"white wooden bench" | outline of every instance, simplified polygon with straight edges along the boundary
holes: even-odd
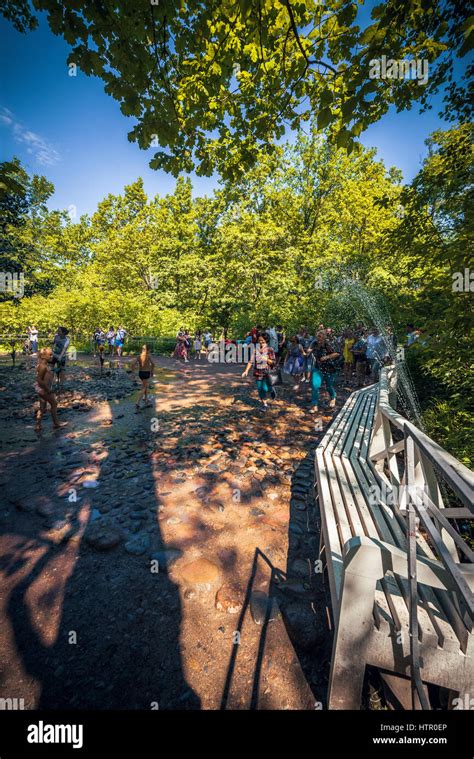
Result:
[[[321,550],[327,569],[335,629],[328,700],[330,709],[359,709],[366,665],[411,678],[413,708],[430,708],[423,683],[433,683],[463,694],[474,694],[474,637],[472,633],[474,574],[474,555],[453,527],[452,518],[473,518],[474,474],[396,412],[390,402],[394,395],[395,368],[384,368],[379,383],[352,393],[316,450],[316,473],[321,522]],[[462,503],[462,508],[444,507],[438,478],[444,480]],[[403,435],[396,443],[392,437],[395,428]]]

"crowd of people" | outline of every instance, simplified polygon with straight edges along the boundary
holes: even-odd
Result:
[[[99,327],[94,330],[92,340],[94,356],[98,355],[103,358],[106,350],[109,356],[115,356],[115,352],[118,357],[121,357],[125,341],[127,334],[127,330],[121,325],[116,328],[112,325],[106,330]]]
[[[38,395],[39,404],[35,411],[35,430],[40,431],[44,414],[49,406],[54,428],[65,426],[59,422],[57,411],[57,400],[56,393],[62,389],[66,369],[67,353],[70,343],[67,327],[59,326],[55,335],[51,347],[44,347],[37,351],[37,360],[35,382],[35,389]],[[136,412],[140,411],[142,398],[146,407],[151,405],[148,397],[149,381],[153,374],[155,365],[151,357],[149,346],[143,345],[141,352],[129,365],[133,373],[138,367],[138,375],[141,382],[141,388],[136,401]],[[106,334],[99,329],[94,332],[94,356],[98,353],[102,374],[105,346],[109,344],[109,355],[114,355],[113,348],[117,348],[117,356],[121,355],[126,332],[121,326],[116,331],[112,326]]]
[[[252,367],[262,408],[267,408],[269,399],[276,399],[275,385],[282,383],[281,371],[292,378],[294,392],[307,382],[311,389],[310,413],[317,414],[320,410],[320,391],[324,384],[329,397],[329,409],[336,406],[336,380],[341,373],[347,385],[362,388],[367,381],[378,381],[381,366],[394,361],[397,347],[397,342],[391,327],[387,326],[382,335],[376,327],[368,329],[361,322],[353,328],[347,328],[337,333],[330,327],[319,324],[312,334],[307,327],[302,326],[297,333],[288,338],[281,327],[264,328],[259,324],[245,336],[255,345],[255,350],[242,375],[247,377]]]
[[[320,391],[324,386],[329,397],[328,408],[335,408],[337,393],[336,386],[341,378],[349,388],[361,388],[368,382],[377,382],[382,365],[395,361],[397,349],[397,340],[390,326],[386,326],[382,333],[375,327],[368,328],[360,322],[354,326],[337,332],[321,323],[313,331],[303,326],[289,338],[281,325],[266,327],[257,324],[238,340],[230,340],[224,330],[216,341],[210,330],[196,331],[193,338],[184,327],[178,330],[173,358],[186,362],[210,358],[210,353],[217,344],[247,346],[243,378],[253,372],[262,409],[267,409],[269,401],[277,397],[277,386],[284,383],[284,374],[289,378],[292,389],[296,392],[306,383],[310,390],[309,413],[320,413]],[[38,331],[33,324],[28,330],[29,350],[38,357],[35,387],[39,397],[39,408],[36,413],[36,425],[39,430],[46,408],[50,407],[54,427],[60,426],[57,415],[57,402],[53,385],[60,391],[64,381],[67,355],[70,342],[67,327],[59,326],[51,345],[38,350]],[[97,328],[93,335],[94,355],[98,354],[102,371],[105,354],[121,356],[127,332],[121,325],[116,329],[111,326],[107,331]],[[146,408],[151,405],[148,394],[150,380],[153,376],[155,367],[149,348],[145,343],[140,353],[130,364],[131,371],[138,370],[141,387],[136,403],[136,411],[140,412],[142,400]],[[406,346],[412,345],[423,333],[410,324],[406,328]]]
[[[192,358],[199,360],[202,356],[207,357],[216,343],[254,346],[243,374],[246,378],[252,368],[262,406],[267,409],[269,400],[276,398],[276,385],[282,383],[282,373],[291,377],[295,392],[306,382],[311,388],[310,413],[319,413],[321,387],[325,386],[329,396],[329,408],[334,408],[336,401],[335,381],[341,375],[348,385],[360,388],[368,381],[378,381],[381,365],[395,360],[397,341],[391,327],[387,326],[382,335],[376,327],[368,328],[361,321],[353,327],[337,332],[321,323],[312,331],[303,325],[295,335],[288,337],[282,325],[266,327],[258,324],[238,340],[230,340],[224,332],[215,340],[210,331],[196,331],[193,338],[188,330],[183,327],[179,330],[173,355],[175,359],[187,362]],[[422,332],[409,324],[407,328],[407,345],[412,344]]]
[[[183,327],[178,331],[176,338],[176,345],[172,356],[178,360],[183,360],[186,364],[192,356],[195,360],[199,360],[203,358],[207,358],[211,346],[214,342],[212,334],[209,330],[203,331],[196,331],[193,339],[188,330]],[[222,334],[220,340],[225,339]]]

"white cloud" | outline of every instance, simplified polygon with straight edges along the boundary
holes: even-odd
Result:
[[[32,155],[36,159],[37,163],[43,166],[51,166],[59,162],[61,159],[59,152],[44,138],[40,135],[26,128],[21,122],[17,121],[13,113],[6,108],[0,108],[0,122],[10,129],[16,142],[26,146],[28,153]]]
[[[0,121],[8,126],[11,124],[13,124],[13,120],[11,112],[7,108],[3,108],[1,113],[0,114]]]

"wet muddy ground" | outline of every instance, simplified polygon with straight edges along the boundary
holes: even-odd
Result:
[[[278,398],[267,412],[259,411],[253,379],[241,380],[242,367],[193,362],[184,365],[160,356],[152,389],[152,406],[136,414],[133,403],[139,386],[125,361],[107,368],[102,377],[91,357],[70,368],[65,388],[59,399],[59,415],[69,425],[55,432],[47,415],[40,436],[33,430],[33,366],[0,367],[1,470],[0,558],[0,698],[22,698],[26,708],[155,709],[311,709],[325,707],[331,640],[323,580],[318,570],[319,518],[314,496],[313,456],[315,448],[333,417],[328,411],[319,425],[308,413],[309,390],[304,384],[296,394],[289,385],[278,388]],[[337,413],[350,391],[339,386]]]

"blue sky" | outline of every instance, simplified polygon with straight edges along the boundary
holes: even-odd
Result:
[[[151,196],[174,191],[175,179],[164,172],[153,171],[147,166],[155,150],[141,151],[135,143],[128,142],[127,135],[134,122],[122,115],[118,103],[104,92],[102,80],[78,72],[76,77],[69,76],[66,60],[71,48],[62,39],[52,35],[42,13],[39,29],[23,35],[15,31],[7,21],[0,19],[0,69],[3,73],[0,83],[0,140],[2,161],[17,155],[30,173],[44,174],[55,185],[55,193],[49,204],[51,208],[77,208],[77,215],[92,213],[100,200],[109,193],[119,194],[125,185],[142,175],[146,192]],[[392,110],[379,122],[371,126],[360,138],[364,145],[377,148],[378,154],[388,167],[394,165],[402,169],[406,182],[415,175],[426,152],[425,140],[432,131],[445,125],[437,116],[438,107],[436,101],[432,111],[420,115],[416,106],[410,111],[397,114]],[[217,178],[192,177],[195,195],[211,194],[217,183]]]

